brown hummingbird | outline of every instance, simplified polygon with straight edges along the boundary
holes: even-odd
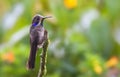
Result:
[[[42,16],[37,14],[37,15],[34,16],[32,22],[32,24],[30,28],[30,53],[29,58],[27,64],[27,69],[33,69],[35,66],[35,61],[36,53],[38,48],[42,48],[42,47],[44,43],[47,38],[47,30],[44,29],[43,23],[44,19],[49,18],[51,18],[51,16]]]

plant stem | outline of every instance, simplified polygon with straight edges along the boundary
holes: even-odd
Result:
[[[46,71],[46,67],[47,55],[47,51],[49,42],[47,38],[43,46],[43,51],[41,53],[41,57],[40,66],[38,74],[38,77],[43,77],[46,73],[47,69]]]

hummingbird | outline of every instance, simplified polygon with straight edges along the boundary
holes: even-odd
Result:
[[[46,31],[43,25],[43,23],[44,19],[49,18],[51,18],[51,16],[42,16],[38,14],[34,16],[32,22],[32,24],[30,28],[30,52],[27,64],[27,69],[34,69],[35,65],[35,61],[36,53],[38,49],[38,48],[42,48],[42,47],[44,43],[47,38],[47,29]]]

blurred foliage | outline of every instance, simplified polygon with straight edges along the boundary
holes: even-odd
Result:
[[[120,64],[119,59],[120,55],[120,0],[5,0],[1,0],[0,3],[0,77],[36,77],[39,69],[39,64],[41,48],[37,53],[36,64],[35,70],[31,71],[26,70],[26,64],[28,57],[30,48],[29,43],[29,28],[31,24],[32,18],[35,14],[40,14],[44,16],[50,15],[54,18],[50,19],[49,19],[44,22],[45,28],[48,30],[49,34],[50,43],[48,51],[47,69],[47,73],[46,77],[112,77],[116,77],[120,76]]]

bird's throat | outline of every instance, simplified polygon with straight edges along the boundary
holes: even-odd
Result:
[[[40,25],[43,26],[43,23],[44,19],[42,19]]]

